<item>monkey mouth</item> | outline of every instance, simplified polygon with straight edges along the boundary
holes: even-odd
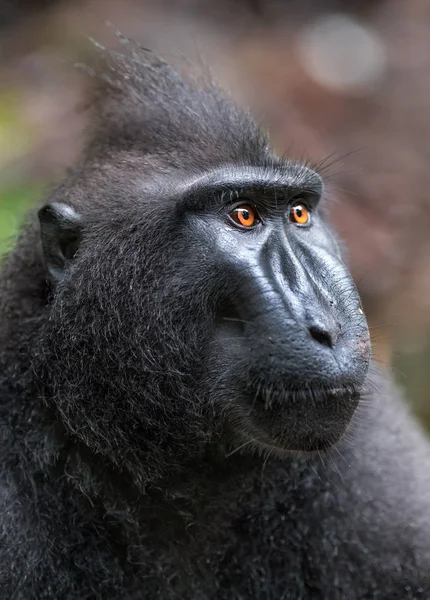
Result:
[[[348,387],[335,387],[322,390],[307,389],[281,392],[268,389],[259,392],[253,397],[249,396],[241,408],[241,422],[244,437],[254,442],[257,447],[270,450],[276,450],[282,453],[286,452],[311,453],[327,450],[342,438],[360,401],[360,389]]]

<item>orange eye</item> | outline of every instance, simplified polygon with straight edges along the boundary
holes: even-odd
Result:
[[[234,222],[244,227],[249,228],[253,227],[257,221],[256,215],[254,209],[249,205],[244,204],[234,209],[230,214],[230,216]]]
[[[291,206],[289,217],[291,222],[302,225],[309,223],[310,217],[310,213],[308,209],[304,205],[298,202]]]

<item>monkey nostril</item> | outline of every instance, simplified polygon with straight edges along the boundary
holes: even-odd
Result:
[[[325,330],[317,326],[309,326],[309,332],[312,338],[317,342],[322,345],[332,348],[334,345],[334,341],[329,333]]]

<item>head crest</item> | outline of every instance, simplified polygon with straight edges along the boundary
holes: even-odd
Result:
[[[183,74],[163,60],[158,54],[125,39],[127,53],[110,51],[98,46],[100,50],[101,65],[97,70],[98,85],[93,105],[95,117],[89,152],[97,155],[122,151],[169,157],[170,164],[176,160],[182,163],[185,155],[189,164],[204,162],[205,167],[230,161],[251,163],[268,153],[266,140],[249,114],[239,109],[215,83],[208,72],[191,75],[189,71]]]

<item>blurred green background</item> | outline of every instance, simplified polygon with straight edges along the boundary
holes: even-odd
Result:
[[[42,188],[40,182],[22,181],[17,181],[8,185],[7,179],[4,175],[4,182],[0,189],[0,252],[4,252],[13,241],[13,237],[16,233],[24,213],[36,200]],[[23,124],[21,115],[16,102],[16,98],[9,86],[3,86],[0,91],[0,164],[6,165],[10,158],[22,154],[30,147],[31,139]]]
[[[0,190],[0,252],[5,253],[13,244],[14,238],[19,229],[21,223],[27,210],[33,206],[40,198],[43,186],[39,183],[34,182],[27,184],[4,188]]]

